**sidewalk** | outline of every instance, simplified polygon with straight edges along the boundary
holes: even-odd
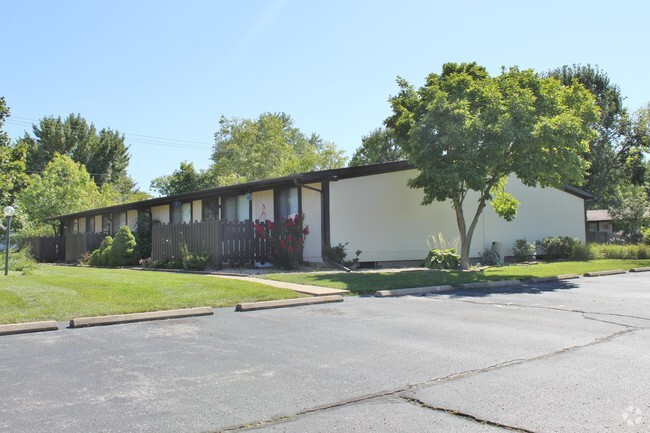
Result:
[[[244,281],[253,282],[279,288],[289,289],[301,293],[313,296],[342,295],[350,294],[349,290],[335,289],[319,286],[298,284],[259,278],[244,276],[220,275],[212,274],[209,276],[214,277],[239,280]]]

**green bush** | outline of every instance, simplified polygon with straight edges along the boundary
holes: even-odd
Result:
[[[110,248],[108,266],[124,266],[132,264],[135,262],[134,253],[134,249],[136,245],[135,239],[128,226],[123,226],[117,233]]]
[[[207,265],[209,257],[209,253],[204,251],[197,254],[190,252],[186,244],[181,245],[182,264],[182,268],[187,270],[191,270],[204,271]]]
[[[324,247],[325,257],[334,262],[340,264],[349,268],[356,267],[359,261],[359,257],[362,252],[361,250],[355,251],[356,257],[351,260],[347,260],[347,253],[346,248],[349,243],[348,241],[344,244],[340,243],[333,247],[327,245]]]
[[[593,244],[592,248],[595,250],[597,258],[610,259],[645,259],[650,258],[650,246],[643,244]]]
[[[579,241],[574,243],[569,254],[569,259],[576,261],[585,261],[592,260],[597,258],[597,253],[595,249],[589,244],[585,244]]]
[[[102,241],[98,250],[93,251],[89,258],[88,263],[91,266],[108,266],[110,262],[110,251],[113,240],[111,236],[106,236]]]
[[[643,243],[647,245],[650,245],[650,227],[646,227],[641,231],[643,239]]]
[[[516,261],[520,262],[533,260],[535,258],[536,248],[534,244],[529,242],[525,239],[517,239],[512,249]]]
[[[573,248],[575,244],[581,242],[576,238],[558,236],[556,237],[550,237],[544,238],[541,242],[541,246],[544,252],[545,259],[549,260],[570,257]]]
[[[101,251],[102,250],[98,249],[94,251],[93,251],[90,256],[88,260],[88,265],[91,266],[99,266],[100,264]]]
[[[9,256],[9,270],[14,271],[20,271],[24,276],[29,274],[37,267],[37,263],[31,254],[31,250],[28,245],[27,246],[17,251],[10,251]],[[5,260],[5,253],[3,250],[0,254],[0,263],[4,272]]]
[[[435,269],[455,269],[459,267],[460,263],[460,256],[454,248],[448,249],[432,249],[428,254],[424,262],[424,267]]]

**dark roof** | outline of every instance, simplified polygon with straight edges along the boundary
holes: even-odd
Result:
[[[415,168],[407,161],[392,162],[355,167],[350,167],[303,173],[281,177],[195,191],[141,201],[128,203],[69,214],[48,217],[44,221],[49,221],[74,218],[108,213],[118,211],[136,210],[165,204],[176,201],[191,200],[214,196],[221,196],[236,195],[248,192],[258,191],[289,184],[306,184],[318,182],[325,180],[337,180],[405,170]]]
[[[350,167],[303,173],[287,176],[195,191],[141,201],[90,210],[70,214],[47,217],[45,221],[61,220],[108,213],[118,211],[139,210],[176,201],[192,200],[215,196],[239,195],[243,193],[263,190],[279,186],[293,184],[306,184],[329,180],[345,179],[407,170],[416,168],[407,161],[398,161],[355,167]],[[594,200],[595,196],[571,185],[564,185],[561,189],[566,192],[586,200]]]

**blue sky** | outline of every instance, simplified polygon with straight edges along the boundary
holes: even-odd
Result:
[[[253,118],[264,112],[287,112],[304,133],[316,133],[345,150],[350,157],[364,135],[380,125],[389,114],[388,97],[398,91],[394,80],[398,74],[419,87],[428,73],[439,72],[445,62],[476,61],[496,75],[502,66],[516,66],[542,71],[575,63],[599,65],[620,88],[631,112],[650,102],[648,36],[649,1],[551,1],[539,2],[507,1],[324,1],[262,0],[200,1],[20,1],[0,0],[4,46],[0,58],[0,97],[4,95],[13,115],[4,127],[13,139],[23,135],[32,123],[45,116],[78,113],[100,128],[110,127],[126,134],[132,156],[128,173],[147,191],[152,178],[173,172],[183,160],[192,161],[197,168],[207,168],[220,116]]]

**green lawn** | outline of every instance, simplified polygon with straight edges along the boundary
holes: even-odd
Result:
[[[31,275],[22,275],[18,272],[11,272],[9,276],[0,275],[0,324],[47,320],[62,321],[77,317],[140,312],[202,306],[220,307],[233,306],[238,303],[293,298],[302,296],[293,291],[273,288],[258,284],[194,274],[73,267],[40,265]]]
[[[338,272],[312,273],[269,274],[265,278],[281,281],[330,287],[349,290],[353,293],[367,293],[379,290],[430,286],[439,285],[456,285],[461,283],[487,281],[495,281],[509,279],[521,279],[553,276],[565,274],[576,274],[581,275],[586,272],[619,269],[628,270],[635,267],[650,267],[650,260],[594,260],[582,262],[560,262],[531,265],[520,265],[506,266],[499,268],[489,268],[482,271],[450,271],[420,270],[397,272],[354,272],[350,273]]]

